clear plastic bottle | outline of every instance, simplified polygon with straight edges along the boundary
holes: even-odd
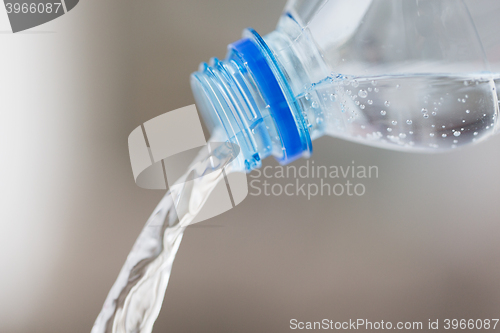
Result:
[[[489,137],[497,130],[499,110],[497,88],[500,78],[496,60],[500,57],[500,41],[495,24],[499,5],[491,1],[476,1],[473,8],[463,0],[293,0],[288,2],[275,30],[262,38],[252,29],[245,29],[242,40],[229,45],[226,60],[211,59],[210,65],[202,64],[191,80],[194,94],[200,111],[210,128],[223,127],[230,140],[240,145],[247,170],[259,167],[263,158],[273,155],[283,164],[312,153],[312,140],[325,134],[375,146],[410,151],[435,151],[451,149]]]

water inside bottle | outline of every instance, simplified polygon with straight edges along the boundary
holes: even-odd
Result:
[[[191,224],[220,180],[223,172],[239,171],[237,163],[230,162],[236,158],[237,152],[232,144],[227,143],[218,146],[214,151],[202,150],[186,172],[165,195],[151,215],[128,256],[124,265],[121,270],[117,279],[110,291],[92,329],[91,333],[148,333],[152,331],[154,322],[159,314],[175,257],[181,241],[185,228]],[[223,142],[221,133],[215,133],[216,138],[210,141]]]
[[[417,151],[441,150],[454,148],[489,137],[498,128],[498,93],[500,74],[477,73],[473,74],[438,74],[392,75],[367,77],[332,74],[322,81],[305,88],[297,97],[313,139],[325,133],[334,136],[371,145],[394,149]]]

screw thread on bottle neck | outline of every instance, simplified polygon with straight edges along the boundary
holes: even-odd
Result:
[[[225,60],[211,59],[209,64],[201,64],[198,72],[192,74],[191,83],[197,104],[205,121],[210,128],[222,127],[230,141],[239,145],[248,171],[261,166],[261,160],[270,155],[274,155],[280,163],[285,164],[310,153],[311,149],[309,133],[304,129],[302,115],[297,110],[290,89],[271,52],[260,36],[250,30],[246,30],[248,37],[230,45],[228,54]]]

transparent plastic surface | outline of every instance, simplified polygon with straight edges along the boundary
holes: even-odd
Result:
[[[491,14],[500,7],[489,1],[476,1],[471,12],[466,2],[454,0],[360,0],[356,1],[338,0],[289,0],[275,31],[264,37],[285,71],[313,139],[325,134],[363,143],[394,149],[411,150],[431,150],[450,149],[489,137],[497,130],[498,108],[497,86],[500,78],[497,61],[500,57],[500,41],[497,16]]]

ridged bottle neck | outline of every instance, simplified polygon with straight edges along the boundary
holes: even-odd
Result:
[[[245,31],[243,39],[228,46],[228,55],[223,61],[213,58],[208,64],[204,63],[200,65],[199,71],[192,74],[191,83],[194,95],[200,112],[211,131],[222,127],[230,141],[239,145],[248,171],[261,166],[261,160],[272,154],[281,164],[286,164],[305,155],[309,155],[312,149],[308,130],[301,113],[298,108],[285,74],[269,48],[257,33],[250,29]]]

